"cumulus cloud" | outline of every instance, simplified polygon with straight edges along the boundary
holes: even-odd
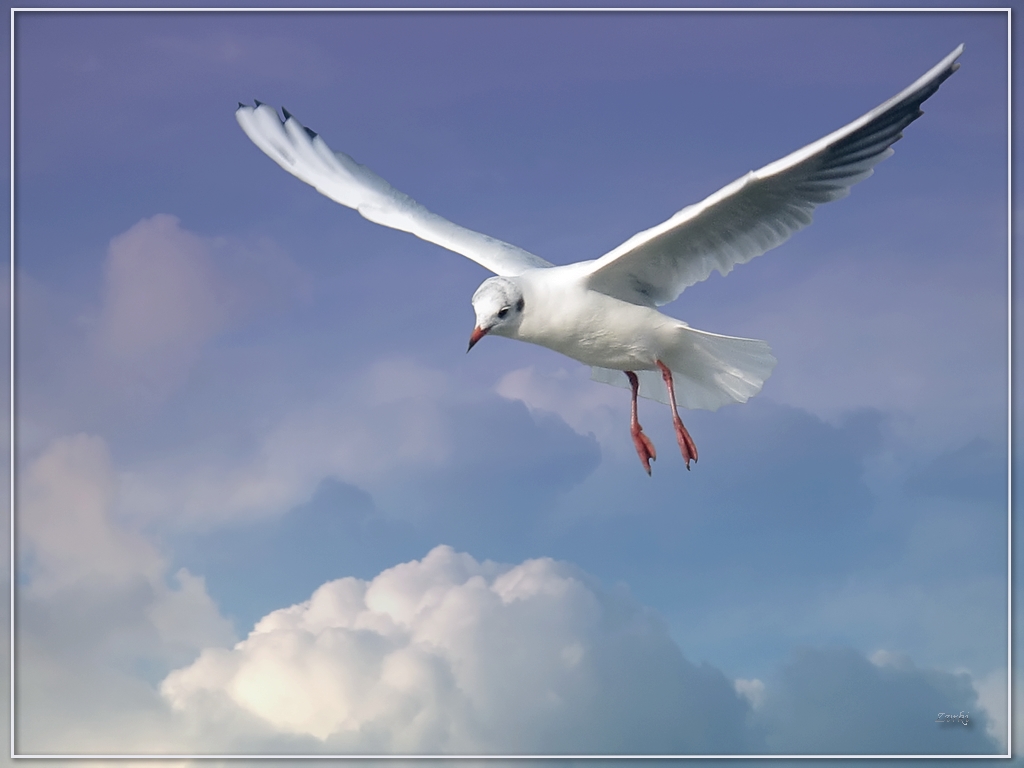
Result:
[[[323,586],[306,605],[272,613],[233,651],[231,631],[193,568],[169,576],[167,562],[151,540],[120,517],[148,507],[187,524],[253,513],[273,514],[307,498],[324,477],[340,478],[372,493],[371,506],[432,518],[432,541],[456,539],[477,524],[511,542],[545,503],[587,475],[600,458],[593,433],[619,447],[634,470],[629,442],[621,438],[627,412],[620,392],[562,372],[547,377],[525,368],[503,377],[494,396],[470,395],[445,374],[405,360],[389,360],[339,379],[318,396],[251,426],[252,444],[232,456],[189,443],[175,457],[157,456],[115,471],[104,440],[85,435],[57,438],[25,472],[19,512],[26,577],[20,639],[23,744],[118,751],[126,727],[148,748],[229,751],[261,745],[284,751],[579,751],[743,751],[760,745],[783,751],[902,750],[912,730],[881,729],[862,742],[851,725],[817,719],[823,735],[816,742],[804,733],[807,702],[848,696],[866,706],[874,694],[928,707],[950,691],[977,708],[976,727],[957,743],[966,751],[990,751],[1000,732],[997,685],[987,679],[966,688],[962,677],[924,671],[889,656],[827,655],[812,686],[795,673],[814,665],[802,658],[774,678],[729,681],[717,670],[687,663],[653,616],[622,596],[602,590],[566,564],[532,560],[508,568],[443,551],[449,558],[469,560],[455,576],[442,578],[428,565],[439,551],[366,582],[349,579]],[[211,342],[272,297],[256,283],[233,294],[221,280],[232,248],[184,231],[176,221],[159,217],[142,223],[111,245],[106,296],[93,337],[98,358],[125,374],[126,389],[150,386],[161,398],[182,381]],[[801,472],[823,460],[848,464],[847,483],[821,482],[820,490],[856,502],[863,491],[858,461],[875,432],[846,420],[835,456],[813,439]],[[712,463],[704,474],[720,488],[737,489],[736,476],[768,481],[777,467],[741,450],[737,461],[752,468],[719,483]],[[533,568],[538,592],[507,600],[506,576]],[[163,287],[147,303],[145,258],[164,259]],[[440,595],[436,604],[407,583],[384,577],[404,567]],[[778,420],[772,415],[744,446],[779,442]],[[779,407],[757,402],[743,412],[755,427]],[[324,591],[357,608],[312,611]],[[797,438],[832,429],[799,413]],[[708,710],[716,718],[703,734],[679,728],[678,722],[703,723]],[[690,503],[702,510],[700,480],[687,477]],[[918,732],[920,751],[950,751]],[[154,683],[177,666],[158,695]],[[728,503],[715,514],[732,525]],[[146,242],[160,242],[165,251],[146,252]],[[771,527],[804,521],[774,518]],[[877,602],[862,612],[876,618]]]
[[[995,670],[988,675],[974,682],[978,695],[978,706],[984,713],[987,720],[986,733],[999,745],[1001,750],[1005,752],[1009,739],[1007,706],[1008,680],[1007,670],[1005,668]]]
[[[452,448],[438,399],[442,396],[441,374],[399,362],[372,366],[369,371],[332,381],[319,396],[294,407],[261,428],[229,458],[215,445],[209,450],[191,443],[181,454],[155,456],[124,473],[128,503],[151,516],[179,514],[186,521],[274,515],[306,500],[326,475],[368,483],[382,478],[387,470],[421,466],[431,470],[439,468]],[[418,386],[402,394],[387,386],[387,380],[403,377],[418,381]]]
[[[32,466],[33,484],[65,485],[85,497],[85,518],[105,535],[83,540],[80,554],[69,556],[67,546],[39,546],[42,532],[28,536],[38,556],[26,565],[28,584],[19,601],[17,730],[18,752],[205,754],[467,753],[992,753],[998,750],[997,679],[972,684],[969,676],[919,668],[903,654],[879,650],[869,659],[854,650],[805,649],[773,676],[731,680],[714,667],[687,662],[658,614],[638,604],[623,588],[607,589],[572,564],[541,558],[505,566],[439,545],[423,558],[386,569],[369,581],[348,577],[324,583],[305,601],[263,616],[246,638],[236,644],[199,578],[182,569],[169,587],[160,556],[95,501],[117,493],[102,440],[79,435],[59,441]],[[933,722],[938,711],[970,710],[972,727],[944,728]],[[57,505],[59,496],[40,492],[34,497]],[[42,508],[38,499],[25,506],[26,516]],[[68,517],[77,516],[74,501],[64,501]],[[81,468],[96,470],[92,489]],[[84,567],[91,551],[96,573]]]
[[[906,655],[884,651],[874,653],[870,659],[851,649],[801,649],[766,683],[763,703],[758,708],[754,726],[762,729],[770,752],[797,754],[995,754],[1000,746],[989,736],[987,715],[977,705],[977,693],[968,674],[958,674],[917,668]],[[970,723],[954,727],[935,722],[939,712],[970,713]]]
[[[203,579],[180,568],[171,586],[166,580],[167,562],[144,535],[127,527],[113,512],[119,489],[105,441],[85,434],[59,438],[28,467],[19,490],[16,525],[19,535],[19,571],[23,580],[17,604],[18,751],[26,752],[121,751],[130,743],[137,749],[157,750],[170,744],[165,707],[145,678],[191,660],[200,648],[234,641],[233,629],[207,594]]]
[[[1007,305],[1003,249],[989,250],[984,254],[990,269],[980,270],[990,281],[953,271],[948,265],[935,265],[924,280],[917,265],[895,257],[882,263],[851,256],[842,266],[819,269],[790,285],[774,309],[763,311],[749,323],[760,337],[770,340],[779,362],[764,392],[771,397],[831,419],[849,410],[870,408],[910,415],[903,431],[916,447],[954,449],[964,434],[998,440],[1005,431]],[[844,375],[834,375],[839,365]],[[768,303],[761,297],[754,304]]]
[[[28,469],[19,490],[18,528],[30,567],[32,588],[37,591],[52,592],[89,578],[100,578],[115,585],[139,576],[153,577],[159,566],[159,556],[151,544],[138,534],[120,528],[113,524],[110,516],[115,494],[116,481],[108,450],[102,438],[81,434],[57,439]]]
[[[104,268],[103,295],[94,331],[95,364],[103,382],[144,401],[159,400],[179,386],[210,340],[248,317],[258,308],[267,309],[289,297],[304,293],[304,277],[288,259],[268,242],[246,243],[223,237],[207,238],[184,229],[176,217],[162,214],[143,220],[111,240]]]
[[[763,681],[757,678],[751,679],[743,679],[742,678],[734,680],[734,687],[737,693],[747,699],[753,709],[757,710],[761,708],[763,704],[765,696],[765,687]]]
[[[534,366],[512,370],[504,375],[495,386],[495,392],[508,399],[521,401],[532,411],[541,411],[556,414],[581,435],[595,434],[605,448],[622,444],[622,414],[628,413],[629,403],[628,396],[612,387],[597,384],[590,379],[589,367],[574,364],[571,368],[559,367],[552,370],[539,370]]]
[[[16,522],[25,559],[19,565],[27,578],[27,596],[34,599],[72,593],[81,589],[109,594],[136,589],[141,584],[147,585],[151,598],[144,610],[162,642],[189,647],[224,641],[232,637],[230,625],[221,618],[205,590],[203,580],[182,568],[174,575],[179,589],[168,588],[163,582],[168,562],[145,536],[115,517],[117,483],[107,446],[99,437],[81,434],[57,439],[27,470],[24,484],[20,486]]]
[[[244,443],[227,452],[215,441],[190,442],[179,452],[157,454],[134,463],[123,474],[125,506],[148,519],[173,520],[182,527],[211,526],[220,521],[272,517],[308,500],[325,478],[336,478],[369,492],[380,509],[407,519],[430,519],[442,526],[457,519],[470,528],[480,525],[479,508],[490,507],[492,520],[509,520],[501,511],[540,513],[547,501],[586,476],[601,460],[595,439],[580,436],[553,415],[531,416],[523,406],[465,386],[449,375],[403,358],[372,362],[364,369],[331,375],[313,396],[251,426]],[[441,529],[441,537],[451,542],[458,532]]]
[[[159,215],[144,219],[111,240],[103,262],[99,294],[35,279],[31,273],[18,273],[18,408],[20,449],[37,456],[54,437],[82,431],[102,434],[114,443],[126,433],[144,434],[151,445],[154,434],[165,437],[186,420],[176,414],[168,418],[165,411],[173,396],[236,344],[242,329],[258,330],[280,319],[281,309],[309,296],[306,276],[276,245],[264,238],[208,237],[189,231],[173,216]],[[153,428],[163,417],[168,423]]]
[[[140,222],[111,241],[106,265],[103,305],[97,335],[97,344],[105,358],[143,369],[156,382],[190,362],[203,342],[224,326],[227,311],[213,284],[213,267],[208,245],[199,237],[182,229],[175,217],[159,215]]]
[[[307,602],[270,613],[233,649],[206,649],[195,663],[169,674],[160,690],[177,710],[200,720],[238,710],[261,718],[270,729],[320,740],[322,751],[423,753],[640,752],[665,753],[731,751],[746,743],[743,722],[749,707],[719,671],[686,662],[658,618],[621,593],[604,591],[574,567],[548,559],[528,560],[514,567],[482,562],[441,545],[422,559],[388,569],[369,582],[348,578],[323,584]]]

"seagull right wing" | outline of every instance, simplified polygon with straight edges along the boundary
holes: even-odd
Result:
[[[550,263],[518,247],[457,225],[432,212],[344,153],[334,153],[318,134],[303,126],[285,110],[283,123],[274,109],[257,101],[255,107],[240,104],[235,116],[241,127],[253,142],[283,168],[334,201],[354,209],[370,221],[406,232],[470,258],[498,275],[513,276],[534,268],[551,267]]]
[[[708,278],[715,268],[722,274],[779,245],[810,222],[815,206],[847,196],[852,186],[872,174],[874,165],[893,154],[892,144],[902,137],[902,130],[922,114],[921,106],[959,66],[956,60],[964,50],[962,44],[928,72],[903,91],[848,125],[757,171],[750,172],[699,203],[684,208],[664,223],[635,235],[620,246],[588,265],[587,287],[634,304],[654,306],[672,301],[687,287]]]

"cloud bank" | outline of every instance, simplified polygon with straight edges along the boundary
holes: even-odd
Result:
[[[175,742],[163,707],[153,694],[150,679],[194,658],[202,647],[233,642],[235,632],[206,592],[203,578],[181,568],[169,579],[167,560],[147,537],[114,515],[118,485],[107,446],[99,437],[82,434],[56,439],[27,470],[20,486],[16,521],[19,538],[18,574],[22,584],[16,604],[16,735],[18,752],[73,753],[173,750]]]
[[[669,753],[734,751],[746,746],[745,721],[749,706],[720,671],[686,662],[659,618],[623,593],[604,591],[574,567],[548,559],[528,560],[513,567],[497,565],[439,545],[422,559],[388,569],[369,582],[347,577],[321,586],[307,602],[270,613],[234,649],[207,648],[194,663],[168,675],[160,689],[176,710],[198,719],[221,719],[233,709],[259,717],[277,731],[318,739],[327,751],[417,753]]]
[[[767,679],[731,680],[715,667],[686,660],[657,613],[637,603],[624,588],[607,589],[572,564],[541,558],[504,566],[438,545],[423,558],[386,569],[369,581],[346,577],[323,584],[304,602],[268,613],[240,643],[205,590],[203,579],[182,570],[169,579],[167,560],[144,534],[114,513],[119,486],[106,445],[99,437],[80,435],[57,439],[27,470],[21,505],[26,587],[18,604],[18,753],[226,753],[665,754],[799,752],[924,753],[995,753],[1003,724],[991,719],[998,679],[975,685],[967,675],[920,669],[898,653],[876,653],[870,660],[850,649],[805,649]],[[970,710],[972,727],[936,726],[937,711]]]
[[[45,752],[518,753],[994,752],[1007,727],[998,720],[1000,675],[974,683],[967,677],[869,659],[856,650],[811,648],[799,652],[772,678],[733,681],[715,667],[687,662],[659,616],[619,591],[605,589],[575,566],[543,558],[503,566],[443,547],[363,581],[351,577],[323,584],[306,603],[270,612],[240,644],[206,588],[204,568],[178,569],[143,528],[154,521],[171,520],[186,527],[275,514],[307,497],[328,477],[365,496],[366,515],[383,507],[409,525],[430,520],[428,539],[476,551],[497,537],[515,561],[548,507],[607,459],[637,469],[622,431],[621,397],[566,372],[544,378],[528,366],[504,375],[493,394],[471,396],[453,377],[411,361],[392,358],[330,380],[298,405],[271,412],[246,437],[248,449],[225,463],[218,446],[185,441],[135,455],[116,440],[75,433],[50,440],[22,476],[19,520],[26,587],[19,608],[20,749]],[[88,336],[94,361],[111,390],[120,403],[137,397],[154,405],[182,389],[223,337],[293,291],[286,279],[278,297],[266,277],[288,265],[240,244],[187,232],[170,216],[142,221],[110,243],[100,312]],[[762,548],[769,536],[748,519],[753,485],[767,485],[776,501],[801,488],[790,509],[842,511],[866,498],[858,462],[878,431],[874,415],[850,416],[834,429],[800,411],[756,404],[746,411],[753,444],[807,444],[797,463],[829,481],[795,484],[759,451],[734,450],[728,476],[686,477],[690,506],[714,512],[741,565],[760,568],[730,529],[743,520],[746,537]],[[328,574],[352,573],[352,560],[317,526]],[[935,711],[970,709],[974,727],[933,732]],[[680,590],[713,578],[695,553],[692,574],[674,573]],[[256,276],[229,289],[232,258],[255,268]],[[807,529],[816,519],[790,513],[761,524]],[[328,576],[321,574],[296,595],[268,600],[257,615],[297,598]],[[627,540],[592,527],[614,557]],[[267,558],[259,564],[274,579],[297,569]],[[336,534],[349,547],[366,546],[342,520]],[[971,492],[974,470],[943,481]],[[600,483],[589,492],[607,509],[612,491]],[[728,490],[703,499],[700,482]],[[924,469],[920,487],[942,488]],[[842,547],[828,547],[828,558],[841,562]],[[814,558],[781,556],[776,559],[807,564]]]
[[[687,662],[656,613],[637,604],[624,590],[607,590],[572,565],[541,557],[511,566],[484,561],[439,545],[420,560],[391,567],[369,581],[345,578],[323,584],[308,601],[269,613],[234,648],[207,648],[194,663],[171,672],[159,686],[175,713],[224,748],[230,748],[233,735],[217,723],[261,723],[265,732],[300,740],[305,751],[344,754],[753,754],[995,754],[1000,723],[992,721],[969,676],[917,668],[905,655],[880,651],[869,658],[848,648],[800,649],[771,679],[729,680],[715,667]],[[971,724],[954,728],[934,722],[938,711],[970,711]]]

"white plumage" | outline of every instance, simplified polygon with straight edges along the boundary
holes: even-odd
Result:
[[[318,134],[300,125],[285,109],[283,122],[273,108],[257,102],[255,107],[240,104],[235,116],[248,137],[278,164],[331,199],[356,210],[370,221],[410,233],[474,260],[497,275],[483,283],[472,299],[478,321],[469,347],[489,332],[545,346],[591,366],[593,379],[633,389],[632,436],[647,472],[655,451],[636,420],[637,395],[671,404],[680,448],[686,462],[697,459],[695,448],[674,406],[714,410],[726,403],[746,401],[760,390],[776,362],[766,342],[723,336],[695,329],[656,310],[717,270],[723,274],[780,244],[810,223],[815,206],[846,196],[853,185],[871,175],[876,164],[890,155],[904,128],[922,114],[920,107],[959,66],[962,44],[913,84],[855,121],[785,157],[745,175],[695,205],[688,206],[663,223],[639,233],[598,259],[559,267],[513,245],[461,227],[433,213],[342,152],[333,152]]]

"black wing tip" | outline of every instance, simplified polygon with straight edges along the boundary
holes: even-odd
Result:
[[[294,117],[283,105],[281,109],[284,116],[284,121],[292,120]],[[302,126],[305,132],[311,140],[317,137],[317,133],[309,128],[304,126]]]
[[[241,102],[238,102],[238,108],[241,109],[247,108],[248,105],[245,104]]]

